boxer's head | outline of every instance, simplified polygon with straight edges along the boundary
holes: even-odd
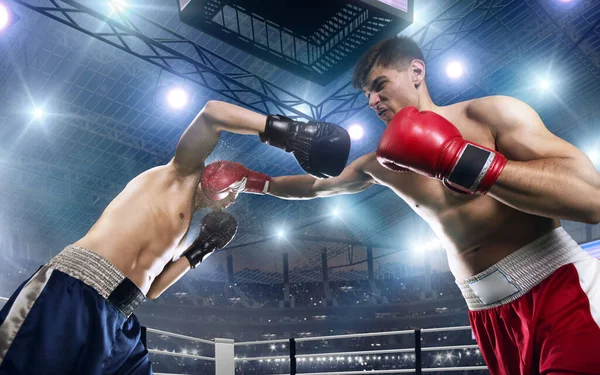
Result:
[[[363,55],[356,65],[353,75],[353,86],[364,91],[369,101],[369,106],[373,108],[381,119],[387,124],[399,110],[407,106],[418,106],[423,94],[429,95],[427,89],[425,81],[425,65],[423,53],[416,42],[406,37],[395,37],[378,43]]]
[[[220,199],[215,199],[207,195],[202,189],[200,183],[197,188],[195,197],[194,202],[194,211],[196,211],[205,208],[209,208],[214,211],[219,211],[225,209],[234,203],[239,193],[228,193],[224,198]]]

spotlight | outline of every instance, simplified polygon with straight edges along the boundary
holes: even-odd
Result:
[[[4,4],[0,4],[0,30],[6,28],[10,20],[9,12]]]
[[[122,0],[113,0],[109,2],[109,4],[111,8],[114,12],[120,13],[125,11],[127,7],[128,6],[126,2]]]
[[[447,76],[451,79],[458,79],[462,77],[465,73],[465,68],[463,63],[459,61],[452,61],[447,64],[446,68],[446,72]]]
[[[42,108],[36,107],[33,111],[33,116],[35,120],[37,120],[41,119],[44,115],[44,111]]]
[[[337,208],[335,208],[332,213],[334,216],[339,217],[340,215],[340,210]]]
[[[2,2],[1,4],[0,2],[0,31],[2,31],[6,29],[19,20],[19,17],[13,12],[11,10],[7,5]]]
[[[414,247],[418,253],[433,250],[439,249],[442,247],[442,243],[438,239],[434,239],[434,240],[428,242],[420,243],[415,244]],[[438,341],[441,341],[440,337],[439,339],[438,337]]]
[[[276,346],[275,345],[271,345],[270,348],[272,350],[276,350]]]
[[[177,110],[185,108],[188,105],[189,99],[188,95],[186,91],[180,88],[173,88],[168,92],[167,97],[167,102],[172,108]]]
[[[157,87],[154,91],[152,100],[156,108],[163,110],[179,110],[183,109],[188,105],[190,100],[188,92],[182,88],[178,86],[170,86],[162,85]]]
[[[283,229],[279,229],[277,233],[277,236],[280,238],[284,238],[285,236],[285,231]]]
[[[540,79],[539,83],[539,87],[545,90],[547,90],[551,88],[551,82],[547,79]]]
[[[359,140],[363,138],[364,134],[364,130],[362,126],[358,124],[354,124],[349,127],[348,131],[350,136],[352,140]]]

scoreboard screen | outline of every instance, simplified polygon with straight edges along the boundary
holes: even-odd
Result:
[[[383,11],[391,15],[398,17],[405,17],[409,12],[409,0],[361,0],[360,2],[364,3],[378,9]]]

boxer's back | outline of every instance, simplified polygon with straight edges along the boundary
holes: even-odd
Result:
[[[152,168],[141,174],[128,183],[124,190],[109,204],[95,224],[84,237],[74,244],[98,253],[117,267],[145,293],[146,293],[154,279],[171,259],[187,231],[191,220],[193,203],[201,172],[185,177],[180,177],[172,164]]]

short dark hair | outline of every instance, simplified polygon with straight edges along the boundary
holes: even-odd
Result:
[[[359,60],[354,70],[353,74],[352,85],[356,88],[361,89],[366,85],[368,77],[373,67],[380,66],[387,68],[392,66],[399,70],[404,70],[408,68],[410,63],[416,59],[424,61],[423,53],[417,43],[408,37],[402,36],[397,36],[380,42],[369,49]]]

